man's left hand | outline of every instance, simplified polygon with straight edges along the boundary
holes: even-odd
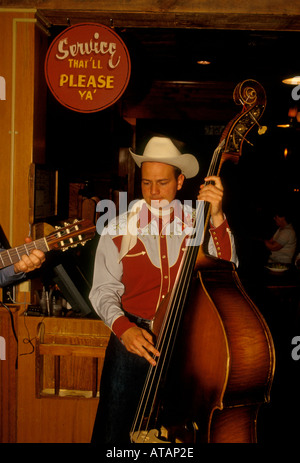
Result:
[[[28,255],[26,255],[26,254],[21,257],[20,261],[15,264],[14,265],[14,269],[15,273],[23,272],[26,273],[37,269],[41,267],[41,266],[45,260],[45,253],[39,250],[35,249]],[[26,238],[24,243],[28,243],[32,241],[31,238]]]
[[[206,183],[200,186],[199,194],[197,197],[198,200],[203,200],[209,202],[211,205],[211,219],[214,227],[221,225],[224,220],[224,216],[222,208],[223,192],[224,191],[222,183],[220,177],[216,176],[209,176],[204,179]]]

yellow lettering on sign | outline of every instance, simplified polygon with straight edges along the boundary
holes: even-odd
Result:
[[[101,88],[114,89],[114,76],[107,76],[101,75],[96,78],[94,75],[87,76],[83,74],[76,75],[72,74],[69,75],[65,74],[61,74],[59,81],[59,86],[62,87],[66,85],[71,88],[76,88],[78,87],[83,88],[87,88],[91,87],[96,89],[97,88]]]
[[[113,81],[114,83],[114,76],[107,76],[107,81],[106,88],[114,88]]]
[[[77,87],[77,83],[74,83],[74,75],[71,74],[69,77],[69,87]],[[76,77],[75,78],[76,80]]]
[[[79,75],[78,78],[78,87],[85,87],[86,85],[85,86],[86,76],[84,75]]]
[[[65,74],[61,74],[60,77],[59,86],[61,87],[66,83],[68,82],[68,76]]]
[[[92,87],[96,88],[96,83],[95,76],[91,75],[88,80],[87,85],[87,87],[93,86]]]
[[[101,60],[93,60],[92,63],[92,68],[95,69],[102,69],[101,62]]]

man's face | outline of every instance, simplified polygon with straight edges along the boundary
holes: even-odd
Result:
[[[277,226],[283,228],[285,224],[285,218],[283,217],[281,217],[277,215],[274,218],[275,222]]]
[[[141,169],[141,185],[143,197],[148,204],[153,207],[165,207],[175,199],[177,190],[181,190],[184,179],[183,174],[180,174],[176,180],[174,167],[167,164],[156,162],[143,162]]]

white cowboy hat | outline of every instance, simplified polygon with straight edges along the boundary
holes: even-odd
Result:
[[[171,165],[179,168],[184,176],[187,178],[191,178],[197,175],[199,168],[198,160],[191,154],[181,154],[181,153],[169,138],[161,137],[152,137],[147,144],[142,155],[137,155],[129,148],[130,153],[138,166],[141,167],[142,162],[158,162]]]

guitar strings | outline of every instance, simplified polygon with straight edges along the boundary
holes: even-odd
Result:
[[[34,241],[20,245],[16,247],[5,250],[0,250],[0,269],[18,262],[23,255],[29,255],[32,250],[36,249],[41,250],[45,252],[49,251],[48,242],[51,246],[51,243],[67,239],[71,240],[75,237],[78,237],[78,241],[82,242],[88,238],[89,233],[91,234],[94,232],[95,226],[83,220],[67,227],[59,229],[46,237],[40,238]],[[67,246],[72,245],[72,243],[68,243]],[[85,235],[83,239],[81,233]],[[83,227],[83,223],[87,224]]]
[[[29,255],[32,250],[36,249],[47,250],[45,246],[43,246],[44,240],[44,238],[41,238],[41,239],[27,243],[24,244],[10,249],[1,251],[0,254],[0,258],[4,267],[15,263],[18,262],[23,255]]]

